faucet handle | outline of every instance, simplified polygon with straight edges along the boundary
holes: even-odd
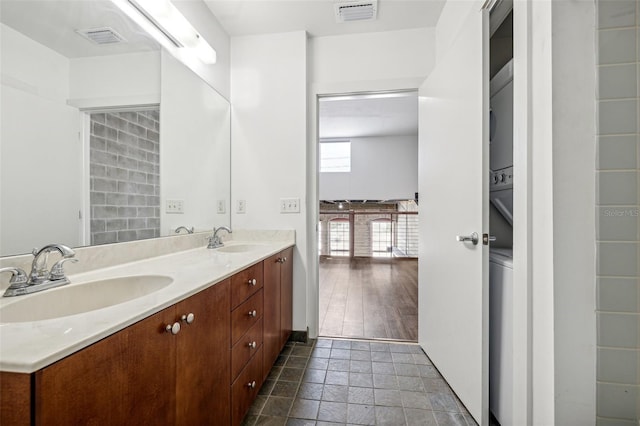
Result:
[[[51,271],[49,275],[49,279],[52,280],[64,279],[65,277],[63,268],[63,264],[70,260],[73,264],[74,263],[78,262],[78,259],[70,257],[66,257],[61,259],[52,266]]]
[[[27,276],[24,270],[20,268],[14,267],[6,267],[4,268],[0,268],[0,273],[5,272],[11,272],[12,274],[9,284],[20,286],[26,285],[27,281]]]

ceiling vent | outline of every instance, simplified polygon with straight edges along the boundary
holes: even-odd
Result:
[[[86,39],[96,44],[102,45],[105,44],[111,44],[123,42],[126,42],[126,39],[115,31],[115,30],[109,27],[101,27],[99,28],[86,29],[80,30],[76,30],[76,34],[77,33]]]
[[[336,16],[336,20],[338,23],[367,20],[375,20],[377,16],[377,0],[370,1],[357,1],[338,3],[334,4],[334,8]]]

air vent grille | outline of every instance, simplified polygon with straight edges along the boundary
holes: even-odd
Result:
[[[338,3],[334,5],[337,23],[366,20],[374,20],[377,16],[377,1],[367,1],[363,2],[354,2]]]
[[[100,28],[94,28],[90,29],[76,30],[76,34],[77,33],[86,39],[94,43],[99,45],[126,42],[126,39],[119,34],[113,29],[109,27],[102,27]]]

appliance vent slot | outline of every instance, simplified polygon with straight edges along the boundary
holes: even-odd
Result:
[[[377,16],[377,0],[371,0],[373,1],[357,2],[347,2],[334,4],[334,8],[336,16],[337,23],[366,20],[375,20]]]
[[[76,30],[76,34],[77,33],[86,39],[96,44],[102,45],[103,44],[111,44],[125,42],[127,40],[113,29],[109,27],[101,27],[99,28],[86,29],[80,30]]]

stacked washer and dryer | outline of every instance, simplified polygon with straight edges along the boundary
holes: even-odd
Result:
[[[513,205],[513,60],[511,60],[490,81],[491,128],[490,149],[490,186],[491,214],[497,217],[491,220],[492,234],[498,234],[496,244],[490,249],[489,264],[490,304],[489,326],[490,330],[489,354],[489,376],[490,410],[501,425],[513,425],[512,401],[513,379],[513,255],[512,245]],[[501,233],[495,232],[500,226],[507,230]],[[500,234],[509,236],[501,238]]]

